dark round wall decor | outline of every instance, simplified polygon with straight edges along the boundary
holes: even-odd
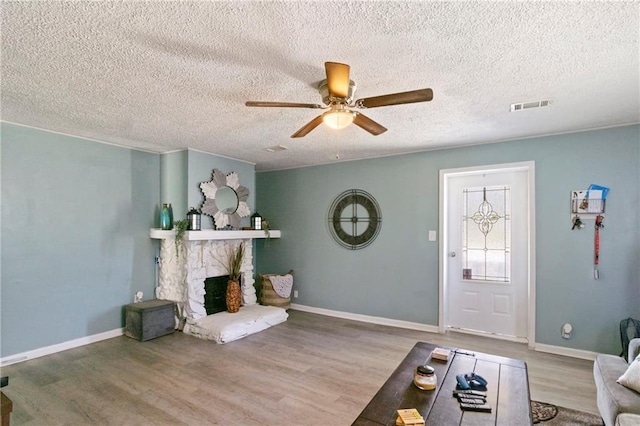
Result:
[[[382,222],[382,218],[380,208],[375,199],[368,193],[362,190],[356,189],[352,189],[344,192],[337,196],[333,202],[329,210],[328,222],[331,235],[336,241],[340,245],[348,249],[354,250],[363,248],[371,244],[378,234],[381,228]]]

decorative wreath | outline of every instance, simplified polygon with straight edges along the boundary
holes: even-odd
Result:
[[[205,197],[205,200],[201,208],[202,213],[213,217],[215,221],[217,228],[223,228],[229,225],[235,229],[240,229],[240,221],[242,217],[246,217],[250,215],[250,211],[247,202],[249,194],[249,189],[239,184],[239,177],[236,172],[232,172],[226,175],[218,169],[214,169],[212,173],[212,180],[208,182],[201,182],[200,187]],[[226,186],[229,187],[236,192],[238,199],[238,206],[235,212],[231,214],[227,214],[219,210],[215,202],[215,197],[218,189]]]

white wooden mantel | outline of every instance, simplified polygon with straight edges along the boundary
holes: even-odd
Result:
[[[233,240],[256,239],[264,239],[268,237],[264,230],[239,230],[229,231],[207,230],[202,230],[200,231],[186,231],[184,235],[184,240],[192,241],[213,240]],[[163,230],[156,228],[152,228],[150,231],[150,237],[153,239],[175,239],[175,230]],[[281,238],[281,230],[269,230],[269,238]]]
[[[246,249],[240,270],[241,274],[241,291],[244,305],[252,305],[257,303],[256,290],[254,286],[253,261],[253,246],[250,242],[255,239],[281,238],[281,230],[270,230],[268,237],[264,230],[252,230],[220,231],[214,230],[186,231],[183,237],[183,249],[174,243],[176,231],[153,228],[149,231],[152,239],[160,240],[159,272],[156,293],[157,298],[176,302],[182,317],[188,321],[195,321],[206,316],[204,305],[204,282],[206,278],[226,275],[225,264],[231,249],[235,248],[240,242],[244,242]]]

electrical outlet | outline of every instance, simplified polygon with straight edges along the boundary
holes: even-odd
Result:
[[[568,323],[565,323],[562,327],[561,332],[561,336],[565,339],[569,339],[571,338],[572,330],[572,325]]]
[[[298,291],[296,290],[294,290],[293,295],[294,298],[298,298]]]

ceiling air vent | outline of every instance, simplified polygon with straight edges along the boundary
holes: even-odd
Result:
[[[276,146],[265,148],[265,151],[272,153],[288,150],[288,149],[286,146],[282,145],[276,145]]]
[[[510,109],[511,112],[519,111],[523,110],[548,106],[551,102],[551,100],[543,100],[539,101],[529,102],[523,103],[519,103],[511,104]]]

